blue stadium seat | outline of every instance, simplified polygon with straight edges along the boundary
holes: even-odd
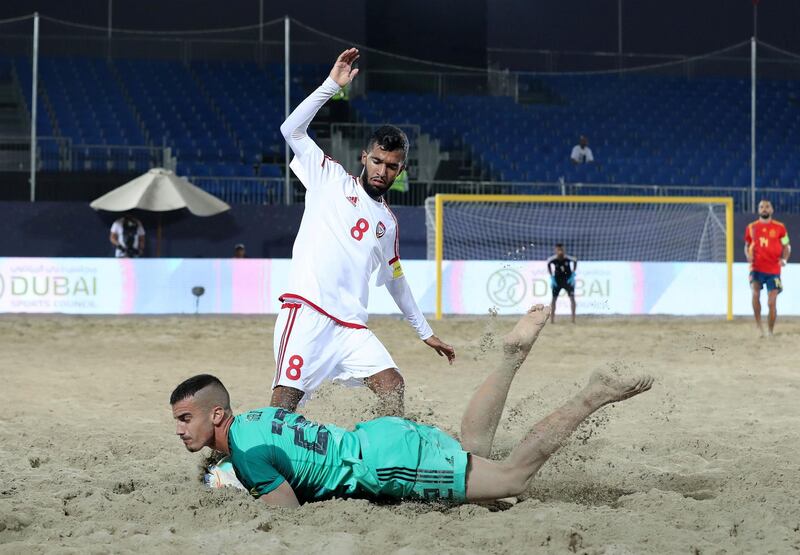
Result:
[[[447,149],[465,149],[488,178],[532,182],[565,180],[599,186],[606,184],[746,186],[749,182],[749,82],[739,78],[632,75],[535,75],[519,77],[519,92],[544,91],[554,100],[531,104],[515,103],[512,97],[394,93],[373,91],[350,102],[361,122],[404,121],[415,123]],[[264,157],[283,152],[284,142],[278,130],[283,117],[283,66],[238,62],[191,62],[51,57],[40,57],[40,85],[43,95],[36,129],[40,136],[66,138],[75,147],[70,159],[65,150],[42,150],[42,165],[50,171],[71,163],[74,171],[145,171],[158,160],[126,150],[127,146],[171,147],[181,167],[200,177],[254,177],[281,179],[283,167],[261,163]],[[797,86],[790,80],[761,79],[759,92],[759,184],[800,188],[800,122],[794,102]],[[291,98],[299,100],[327,74],[326,67],[300,63],[292,68]],[[233,184],[216,186],[236,198],[260,202],[279,194],[281,185],[253,187],[258,180],[227,181]],[[0,75],[17,74],[22,99],[30,106],[30,61],[23,58],[0,58]],[[589,135],[597,164],[575,168],[567,158],[580,133]],[[99,145],[94,149],[77,145]]]

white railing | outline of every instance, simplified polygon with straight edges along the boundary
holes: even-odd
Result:
[[[411,182],[408,192],[389,191],[388,202],[393,205],[423,206],[426,198],[439,193],[486,194],[611,195],[634,196],[699,196],[732,197],[736,211],[750,211],[750,188],[744,187],[685,186],[630,184],[595,184],[548,182],[450,181],[433,180]],[[187,176],[191,182],[231,204],[283,204],[286,195],[284,178],[202,176]],[[762,197],[771,200],[777,211],[785,213],[800,213],[800,189],[776,188],[760,188],[758,200]],[[294,202],[303,202],[304,190],[297,180],[292,179],[289,194]]]

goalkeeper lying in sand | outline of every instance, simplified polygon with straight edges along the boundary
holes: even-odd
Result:
[[[654,380],[649,375],[626,380],[596,371],[581,392],[538,423],[502,462],[487,459],[512,380],[532,347],[551,312],[539,304],[521,318],[503,342],[503,355],[498,365],[474,394],[461,421],[461,444],[437,428],[394,417],[384,417],[358,424],[352,432],[333,425],[319,425],[280,408],[266,407],[233,417],[228,391],[216,377],[201,374],[183,382],[173,392],[169,401],[178,426],[176,432],[191,453],[207,447],[229,455],[237,478],[252,495],[271,505],[295,507],[304,502],[340,497],[383,498],[469,502],[494,500],[520,495],[538,470],[588,416],[607,404],[627,399],[650,389]]]

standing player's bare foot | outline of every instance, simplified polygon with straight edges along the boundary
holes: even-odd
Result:
[[[617,377],[609,373],[596,371],[591,376],[587,385],[584,390],[586,394],[586,398],[600,406],[615,402],[622,401],[647,391],[652,387],[654,380],[653,376],[645,375],[625,378],[621,377]]]
[[[540,332],[545,325],[550,315],[550,308],[540,304],[533,306],[517,323],[509,334],[504,338],[503,345],[504,353],[508,356],[515,356],[524,359],[528,355]]]

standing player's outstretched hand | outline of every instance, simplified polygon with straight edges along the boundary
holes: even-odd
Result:
[[[341,53],[330,72],[330,76],[340,87],[344,87],[354,79],[358,73],[359,69],[353,69],[353,65],[359,57],[358,49],[354,48],[350,48]]]
[[[453,347],[443,342],[437,337],[434,335],[424,340],[425,343],[433,349],[441,356],[446,356],[451,365],[455,359],[455,351]]]

